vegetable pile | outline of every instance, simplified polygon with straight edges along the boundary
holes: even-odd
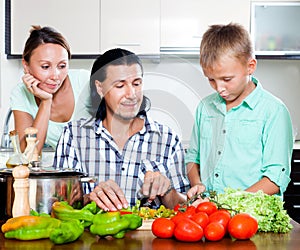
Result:
[[[85,228],[88,228],[92,234],[102,237],[111,236],[115,238],[123,238],[127,232],[136,229],[142,225],[142,218],[136,214],[129,212],[122,213],[122,211],[109,212],[105,212],[98,207],[94,201],[91,202],[81,209],[75,209],[66,202],[64,201],[58,202],[58,201],[52,204],[51,216],[47,214],[39,214],[35,211],[31,211],[31,215],[15,217],[7,220],[5,224],[2,225],[1,229],[4,234],[5,238],[13,238],[23,240],[32,240],[48,238],[55,244],[62,244],[72,242],[78,239],[83,233]]]
[[[288,232],[292,229],[292,225],[290,223],[290,218],[286,211],[283,207],[283,201],[281,201],[280,197],[273,195],[271,196],[266,194],[261,191],[254,193],[238,190],[227,188],[223,194],[217,194],[217,201],[221,204],[225,204],[235,210],[239,212],[244,212],[250,214],[257,219],[258,223],[258,230],[262,232],[267,232],[284,233]]]
[[[180,241],[189,242],[196,242],[201,240],[210,241],[218,241],[225,237],[228,232],[233,238],[243,240],[249,239],[258,231],[258,222],[254,217],[246,213],[239,213],[232,216],[230,212],[226,209],[217,207],[216,203],[209,201],[201,202],[197,207],[192,206],[180,207],[177,212],[176,215],[169,219],[167,218],[158,218],[154,220],[151,230],[154,235],[159,238],[175,238]]]
[[[261,191],[254,193],[228,188],[227,188],[223,194],[218,194],[213,191],[204,193],[197,195],[183,204],[178,204],[174,209],[177,214],[169,219],[165,218],[159,218],[155,219],[152,225],[152,233],[159,238],[175,238],[180,241],[193,242],[202,240],[209,241],[219,241],[226,235],[230,235],[233,239],[244,240],[249,239],[256,234],[257,231],[263,232],[286,233],[292,229],[289,216],[283,206],[283,201],[276,195],[271,196],[266,194]],[[191,204],[198,196],[209,199],[209,201],[204,201],[194,208]]]

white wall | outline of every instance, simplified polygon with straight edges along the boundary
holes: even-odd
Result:
[[[159,63],[148,60],[144,60],[145,74],[145,94],[151,98],[152,102],[152,112],[153,116],[173,127],[180,134],[185,143],[189,140],[189,136],[192,125],[193,113],[198,100],[212,92],[207,80],[203,77],[198,63],[198,59],[184,59],[173,56],[164,56]],[[300,114],[298,93],[300,93],[300,62],[297,60],[259,60],[258,65],[258,69],[254,75],[258,77],[265,89],[269,90],[284,101],[290,110],[295,128],[300,130]],[[0,16],[1,23],[0,30],[0,136],[2,132],[4,120],[9,104],[9,94],[14,86],[19,82],[23,71],[21,65],[20,60],[7,60],[4,51],[4,1],[1,1]],[[84,68],[90,70],[93,60],[73,59],[70,63],[70,68]],[[300,138],[299,132],[297,138]]]

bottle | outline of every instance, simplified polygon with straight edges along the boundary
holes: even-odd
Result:
[[[12,130],[14,131],[10,131],[9,135],[12,143],[14,152],[13,153],[9,158],[6,163],[7,168],[13,168],[19,165],[23,165],[28,166],[29,162],[27,158],[25,156],[21,151],[20,149],[20,145],[18,133],[16,130]]]

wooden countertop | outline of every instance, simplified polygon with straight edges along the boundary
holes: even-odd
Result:
[[[49,239],[29,241],[22,241],[9,239],[5,239],[2,231],[0,234],[0,249],[6,250],[21,249],[34,249],[53,250],[57,249],[61,250],[66,249],[73,249],[77,250],[86,249],[120,249],[133,250],[140,249],[169,250],[174,249],[191,250],[195,249],[200,250],[228,250],[232,249],[249,250],[266,250],[264,249],[280,250],[284,249],[291,250],[299,249],[300,243],[300,224],[292,221],[294,227],[292,231],[286,234],[264,233],[257,233],[251,240],[241,241],[235,241],[228,237],[218,242],[203,242],[189,243],[176,241],[175,239],[159,239],[154,236],[151,231],[143,230],[128,232],[124,239],[112,239],[98,238],[87,231],[76,241],[72,243],[61,245],[54,245]]]

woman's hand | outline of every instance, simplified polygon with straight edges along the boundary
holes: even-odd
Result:
[[[105,211],[114,211],[119,210],[123,208],[127,208],[128,207],[128,203],[123,192],[116,182],[113,181],[113,180],[109,180],[104,182],[104,181],[99,183],[97,187],[91,192],[89,197],[91,201],[95,201],[98,206]]]
[[[52,94],[50,94],[43,90],[38,87],[38,86],[40,83],[41,82],[32,75],[28,73],[26,73],[22,78],[23,82],[27,88],[33,95],[42,100],[52,99]]]

